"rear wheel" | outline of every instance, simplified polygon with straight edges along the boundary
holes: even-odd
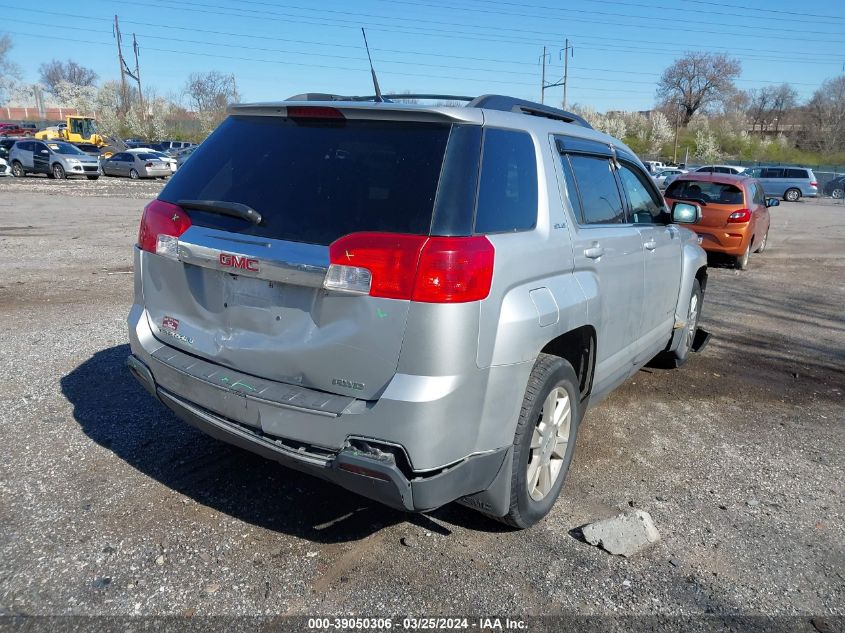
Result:
[[[64,169],[61,164],[55,163],[52,168],[52,174],[55,179],[66,179],[67,177]]]
[[[131,179],[139,179],[139,174],[134,168],[130,170],[129,174]]]
[[[574,452],[575,442],[581,411],[577,376],[569,363],[556,356],[540,354],[531,373],[521,409],[513,444],[510,505],[508,514],[497,519],[519,529],[530,527],[546,516],[553,506],[559,495]]]
[[[13,161],[11,170],[14,177],[21,178],[25,176],[25,173],[21,163],[18,161]]]
[[[801,196],[800,190],[796,188],[789,188],[784,194],[784,199],[787,201],[794,202],[799,200]]]
[[[768,233],[768,229],[762,240],[755,251],[755,253],[763,253],[765,250],[767,246]]]
[[[743,255],[735,257],[735,268],[742,270],[747,270],[751,251],[751,240],[749,240],[749,243]]]
[[[839,188],[834,188],[831,193],[831,197],[835,199],[843,199],[844,196],[845,198],[845,189]]]

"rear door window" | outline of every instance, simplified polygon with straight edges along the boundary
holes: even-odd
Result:
[[[259,212],[265,219],[259,226],[231,217],[191,210],[189,214],[194,224],[252,235],[327,245],[343,235],[360,231],[373,231],[426,234],[430,233],[434,202],[451,125],[443,123],[360,120],[302,120],[263,116],[233,116],[227,119],[173,177],[158,197],[174,204],[181,200],[217,200],[245,204]]]
[[[795,179],[808,179],[808,175],[806,170],[802,169],[786,169],[786,178]]]
[[[528,133],[497,129],[487,129],[485,133],[475,227],[476,233],[488,233],[509,232],[532,229],[536,224],[538,197],[538,188],[536,158],[533,140]]]
[[[611,162],[607,158],[578,155],[569,155],[570,160],[581,197],[583,220],[585,224],[625,224],[625,216],[623,203]]]
[[[768,168],[764,168],[761,175],[761,178],[783,178],[784,174],[784,169]]]

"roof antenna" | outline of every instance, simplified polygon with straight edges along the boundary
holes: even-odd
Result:
[[[372,76],[375,92],[375,102],[384,102],[384,98],[382,96],[377,78],[372,62],[368,45],[365,31],[363,27],[361,28],[364,39]]]

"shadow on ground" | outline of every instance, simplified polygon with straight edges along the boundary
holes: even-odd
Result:
[[[504,526],[455,504],[432,513],[438,522],[426,515],[409,514],[394,510],[335,486],[216,440],[182,422],[147,393],[126,369],[125,361],[130,352],[127,344],[99,351],[61,379],[62,393],[73,406],[74,417],[88,436],[146,475],[204,505],[254,525],[324,543],[341,542],[360,539],[387,526],[402,522],[411,522],[431,531],[447,534],[451,532],[442,522],[463,525],[470,529],[489,531],[505,530]]]

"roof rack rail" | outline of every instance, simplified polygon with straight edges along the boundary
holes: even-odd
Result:
[[[468,103],[467,107],[483,108],[503,111],[514,112],[557,120],[580,125],[589,129],[593,129],[591,125],[582,117],[571,112],[530,101],[501,95],[490,94],[480,96]]]
[[[348,96],[325,93],[304,93],[289,97],[286,101],[376,101],[376,96]],[[476,97],[456,95],[430,94],[384,94],[382,99],[389,100],[416,99],[427,99],[446,100],[471,102]]]

